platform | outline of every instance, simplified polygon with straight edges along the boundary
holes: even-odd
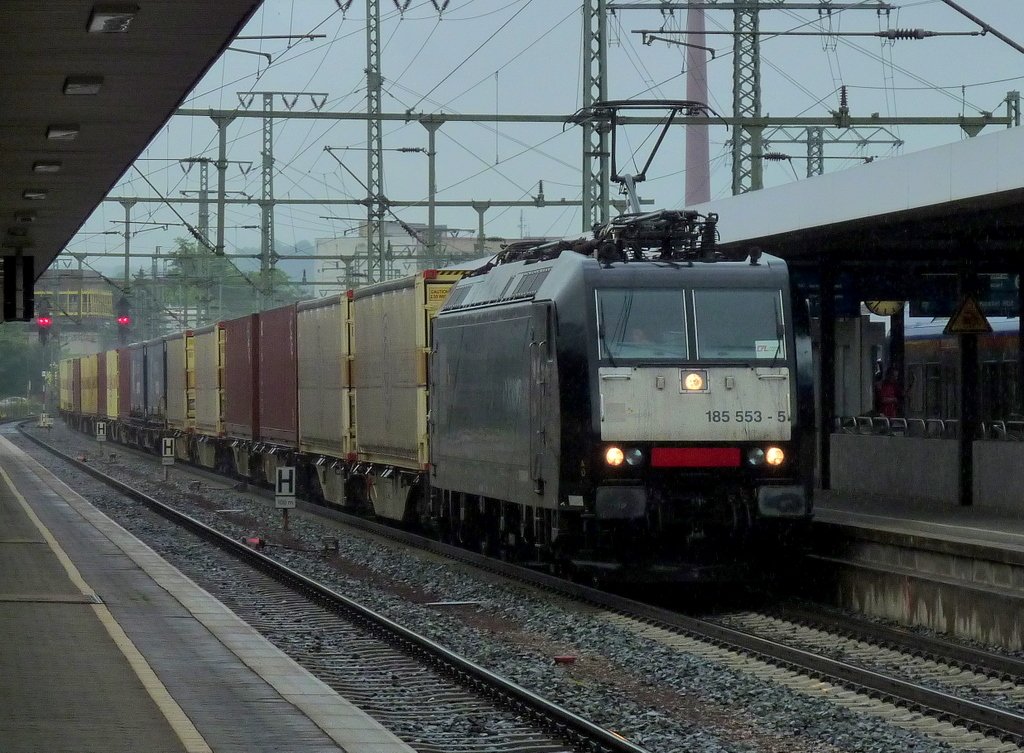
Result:
[[[955,504],[876,495],[817,491],[813,542],[814,570],[818,579],[819,597],[858,612],[1014,650],[1024,650],[1024,521],[1011,511],[982,507],[962,507]]]
[[[817,490],[815,494],[815,517],[817,521],[882,530],[911,533],[981,546],[991,546],[1024,552],[1024,520],[1019,513],[1004,509],[979,506],[961,506],[955,503],[880,495],[862,494]]]
[[[288,751],[294,753],[413,753],[411,749],[285,655],[208,594],[4,438],[0,437],[0,710],[0,749],[5,753],[73,752],[78,753],[175,753]]]

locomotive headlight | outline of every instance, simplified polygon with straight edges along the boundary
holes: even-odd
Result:
[[[625,453],[625,460],[627,464],[634,467],[642,464],[644,460],[644,453],[638,448],[630,448]]]
[[[757,466],[762,465],[765,461],[765,451],[759,447],[748,449],[747,456],[747,461],[750,465]]]
[[[624,463],[625,455],[622,449],[617,446],[608,447],[605,453],[605,460],[608,465],[617,467]]]
[[[785,458],[785,453],[781,448],[772,446],[774,447],[769,447],[765,453],[765,461],[772,466],[778,466],[782,464]]]
[[[707,383],[706,372],[702,371],[684,371],[682,374],[682,386],[685,392],[699,392],[705,390]]]

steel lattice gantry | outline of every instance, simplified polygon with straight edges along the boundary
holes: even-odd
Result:
[[[591,118],[583,120],[582,171],[583,182],[582,189],[583,202],[582,231],[589,232],[595,224],[607,222],[609,218],[609,170],[608,123]],[[584,20],[583,75],[583,110],[588,112],[595,102],[607,101],[607,17],[606,0],[586,0],[583,5]]]

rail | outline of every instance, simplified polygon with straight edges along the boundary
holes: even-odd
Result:
[[[256,566],[273,577],[327,607],[359,619],[381,635],[388,635],[392,643],[457,677],[459,682],[489,695],[495,702],[521,715],[531,715],[540,725],[546,725],[553,735],[567,743],[569,749],[600,753],[647,753],[644,748],[461,656],[430,639],[333,590],[285,564],[259,552],[243,540],[239,541],[107,474],[99,469],[65,453],[25,430],[23,424],[19,427],[23,436],[58,458],[197,535],[215,543],[229,553]]]
[[[502,575],[518,579],[561,596],[586,601],[609,611],[734,651],[749,654],[767,662],[906,707],[909,713],[925,714],[1015,745],[1024,744],[1024,718],[1018,710],[1006,710],[869,669],[711,621],[680,614],[652,604],[639,603],[619,594],[610,593],[460,549],[336,512],[330,515],[397,540],[421,544],[426,549],[484,567]],[[350,605],[353,610],[395,632],[408,643],[426,649],[440,648],[438,655],[450,661],[455,671],[473,677],[479,668],[436,644],[403,628],[244,545],[207,528],[202,524],[105,475],[97,469],[59,451],[27,432],[26,437],[88,474],[98,478],[172,518],[180,518],[187,527],[223,541],[228,548],[296,582],[325,602]],[[482,670],[478,677],[482,688],[497,680],[499,694],[513,698],[539,718],[555,710],[556,727],[572,743],[594,753],[644,753],[644,749],[565,710],[556,707],[515,684]]]

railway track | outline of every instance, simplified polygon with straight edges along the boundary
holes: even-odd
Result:
[[[947,739],[960,737],[987,750],[1014,751],[1024,742],[1022,664],[1015,659],[837,615],[800,613],[793,608],[772,614],[743,613],[710,619],[697,619],[576,584],[335,511],[328,511],[327,515],[371,533],[434,552],[605,610],[608,622],[717,661],[734,662],[742,671],[761,672],[778,681],[779,672],[793,674],[790,686],[802,691],[824,685],[836,689],[830,700],[847,699],[851,707],[898,720],[902,724]]]
[[[424,753],[458,750],[467,753],[645,753],[643,748],[454,653],[426,637],[374,611],[243,543],[218,531],[139,490],[29,435],[23,434],[54,455],[207,542],[211,542],[230,557],[219,557],[213,566],[227,603],[270,639],[294,644],[297,631],[301,645],[297,661],[398,734],[411,723],[431,733],[407,742]]]

